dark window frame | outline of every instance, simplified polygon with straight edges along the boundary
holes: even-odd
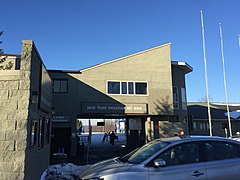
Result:
[[[46,133],[45,140],[46,144],[50,144],[51,132],[51,120],[52,119],[48,118],[46,120]]]
[[[107,91],[106,89],[107,94],[112,95],[125,95],[142,96],[146,96],[150,95],[148,93],[149,86],[147,81],[122,81],[112,80],[108,80],[107,83]],[[144,92],[139,92],[142,90],[137,90],[138,85],[140,85],[143,84],[145,85]],[[111,83],[119,84],[118,85],[117,92],[115,89],[115,93],[113,87],[111,87]]]
[[[38,121],[36,120],[32,120],[31,129],[30,144],[30,146],[31,148],[37,145],[38,135]]]
[[[148,83],[146,82],[137,82],[133,83],[135,84],[135,94],[138,95],[147,95],[148,93]],[[144,87],[144,91],[142,88],[143,88],[142,85],[146,85],[146,87]],[[142,90],[145,92],[141,92]]]
[[[121,94],[121,82],[119,81],[108,81],[107,84],[107,92],[108,94],[112,94],[116,95]]]
[[[52,92],[55,93],[68,93],[68,85],[69,87],[68,79],[53,79],[53,87]],[[56,91],[54,88],[54,83],[57,81],[59,81],[60,85],[59,91]],[[66,82],[66,90],[62,90],[61,86],[62,88],[61,84],[64,82]]]
[[[39,118],[38,134],[38,147],[40,148],[44,147],[44,146],[45,138],[44,140],[45,134],[45,118]]]
[[[179,109],[179,104],[180,106],[179,101],[180,103],[179,98],[179,88],[180,87],[176,86],[171,87],[173,88],[173,104],[175,109]]]

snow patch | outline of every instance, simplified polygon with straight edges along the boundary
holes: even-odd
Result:
[[[71,163],[61,163],[63,164],[58,164],[52,165],[47,168],[42,175],[40,180],[44,180],[57,179],[62,180],[60,179],[69,180],[75,180],[77,178],[81,171],[84,167],[85,166],[78,166]]]

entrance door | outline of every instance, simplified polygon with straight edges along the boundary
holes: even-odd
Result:
[[[52,128],[51,135],[52,139],[51,140],[51,154],[56,153],[58,152],[58,148],[61,146],[65,147],[64,148],[64,153],[68,155],[68,156],[70,155],[71,137],[71,128]]]
[[[144,142],[145,138],[143,129],[144,125],[143,121],[141,117],[135,117],[133,118],[129,118],[128,121],[128,146],[132,149],[134,149],[141,146]]]

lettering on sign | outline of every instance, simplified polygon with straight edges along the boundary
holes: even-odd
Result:
[[[118,114],[119,112],[120,114],[127,113],[133,113],[146,114],[147,112],[147,104],[122,104],[122,105],[111,103],[83,103],[82,106],[82,112],[85,113],[105,113],[109,114],[114,113]]]

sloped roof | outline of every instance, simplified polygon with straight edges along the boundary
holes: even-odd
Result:
[[[105,65],[116,62],[116,61],[120,61],[130,57],[138,55],[144,53],[155,50],[159,48],[161,48],[165,46],[172,44],[169,42],[170,43],[166,43],[152,48],[137,52],[137,53],[132,54],[122,57],[112,60],[102,63],[86,68],[85,68],[79,71],[83,71],[81,72],[86,71],[94,68],[98,68],[97,67]]]

